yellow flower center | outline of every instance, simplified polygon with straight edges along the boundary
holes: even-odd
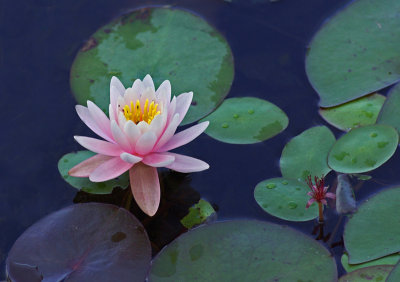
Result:
[[[152,101],[149,106],[149,101],[150,100],[146,99],[143,109],[142,108],[139,100],[138,99],[134,105],[133,101],[132,100],[129,107],[129,105],[125,105],[123,109],[123,112],[125,117],[127,121],[130,120],[134,122],[136,124],[142,121],[146,121],[149,125],[153,119],[162,112],[158,111],[157,112],[158,105],[153,101]]]

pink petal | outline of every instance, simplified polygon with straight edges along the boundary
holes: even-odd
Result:
[[[111,137],[110,121],[103,111],[96,105],[92,102],[87,100],[87,104],[89,112],[93,119],[96,123],[98,126],[98,128],[102,130],[107,136]]]
[[[140,155],[145,155],[151,151],[152,151],[153,148],[157,140],[157,138],[154,132],[148,131],[149,132],[145,132],[138,140],[135,147],[135,152],[139,154]]]
[[[112,86],[111,85],[110,94],[110,100],[109,111],[109,115],[111,120],[117,120],[118,118],[118,97],[120,97],[119,91],[116,87]]]
[[[148,130],[154,132],[157,137],[159,137],[163,131],[164,127],[165,129],[166,119],[166,115],[162,114],[159,114],[152,120],[149,126]]]
[[[169,103],[170,105],[171,97],[171,85],[169,80],[165,80],[159,87],[156,92],[156,96],[158,101],[162,103],[165,106],[163,107],[168,107]]]
[[[173,118],[169,124],[168,125],[161,137],[159,139],[156,145],[153,150],[153,151],[157,151],[165,144],[169,141],[174,134],[179,124],[179,114],[175,114]]]
[[[168,151],[176,148],[186,144],[190,142],[200,135],[208,126],[210,122],[206,121],[191,127],[178,133],[171,137],[171,139],[164,145],[158,150],[161,152]]]
[[[200,160],[195,158],[183,155],[172,153],[164,153],[175,157],[175,161],[171,164],[166,166],[168,168],[176,171],[185,173],[196,172],[205,170],[209,168],[209,165],[203,161]]]
[[[143,159],[140,157],[134,155],[125,152],[121,154],[120,157],[123,161],[133,164],[140,162]]]
[[[150,75],[148,73],[143,80],[143,84],[145,88],[151,88],[154,93],[155,91],[154,83]]]
[[[119,157],[115,157],[105,162],[94,170],[90,175],[89,178],[92,182],[101,182],[116,178],[131,168],[133,165],[124,161]]]
[[[90,113],[89,112],[88,108],[85,107],[77,104],[76,109],[77,113],[81,120],[95,133],[106,140],[115,143],[115,142],[111,136],[109,136],[99,128],[97,124],[93,119]]]
[[[89,177],[90,174],[99,166],[110,159],[114,157],[112,157],[99,154],[97,154],[85,160],[71,168],[68,173],[70,176],[77,177]]]
[[[111,128],[112,134],[117,143],[119,144],[124,151],[129,152],[132,150],[128,139],[124,132],[122,131],[116,122],[117,121],[111,121]]]
[[[122,94],[123,96],[125,92],[125,88],[124,86],[121,82],[117,77],[114,76],[111,78],[110,87],[111,90],[111,87],[115,87],[118,92],[117,93],[122,96]]]
[[[333,199],[336,199],[336,195],[333,193],[329,192],[327,193],[326,193],[325,197]]]
[[[189,93],[184,93],[180,95],[176,98],[176,113],[179,113],[180,116],[179,125],[181,122],[184,118],[191,104],[193,96],[193,92],[187,92]]]
[[[315,200],[316,199],[312,198],[307,202],[306,207],[307,208],[309,208],[311,204],[315,202]]]
[[[130,178],[130,182],[132,193],[138,205],[147,215],[152,216],[156,213],[160,202],[160,185],[156,168],[145,165],[142,163],[138,163],[131,168],[129,172]]]
[[[170,123],[175,113],[176,109],[176,97],[174,96],[168,107],[168,109],[167,124],[169,124]]]
[[[160,153],[153,153],[144,157],[143,162],[145,164],[154,167],[164,167],[172,163],[175,159],[175,157],[174,156]]]
[[[123,151],[118,144],[114,144],[106,141],[100,140],[94,138],[79,136],[74,136],[75,140],[81,145],[87,149],[96,153],[109,156],[119,156]]]
[[[322,204],[327,205],[327,201],[324,199],[322,199],[321,202]]]

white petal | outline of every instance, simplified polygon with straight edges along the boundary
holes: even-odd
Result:
[[[147,88],[151,88],[154,93],[155,91],[154,83],[150,75],[148,73],[143,80],[144,87]]]
[[[156,100],[154,91],[150,88],[146,88],[143,93],[140,99],[140,101],[142,109],[143,110],[145,103],[146,99],[150,100],[149,101],[148,107],[150,105],[151,101],[152,101]],[[148,111],[148,108],[147,109]]]
[[[191,103],[193,96],[193,92],[187,92],[189,93],[184,93],[179,95],[176,100],[176,110],[175,112],[180,114],[180,119],[179,124],[183,120],[191,104]]]
[[[132,88],[128,88],[125,93],[124,100],[125,104],[129,106],[130,106],[131,102],[132,101],[134,105],[139,98],[140,97],[139,93],[135,92]]]
[[[153,149],[153,151],[158,151],[163,145],[169,141],[174,134],[179,124],[179,114],[175,114],[172,120],[168,125],[161,137],[158,141],[156,145]]]
[[[157,138],[154,132],[149,131],[149,132],[144,133],[138,140],[135,147],[135,152],[136,152],[141,155],[145,155],[150,152],[151,152],[157,140]]]
[[[162,103],[166,106],[168,106],[171,100],[171,85],[169,80],[165,80],[160,86],[157,90],[156,93],[157,100]]]
[[[112,121],[111,124],[111,128],[112,134],[117,143],[122,147],[124,151],[128,152],[132,151],[132,149],[131,147],[128,139],[124,132],[120,129],[119,125],[114,121]]]
[[[120,157],[123,161],[133,164],[140,162],[142,159],[142,158],[125,152],[121,154]]]
[[[123,129],[127,121],[123,113],[121,112],[119,112],[118,119],[118,125],[119,125],[121,129]]]
[[[139,97],[141,96],[144,90],[144,86],[141,80],[140,79],[136,79],[133,84],[132,87],[133,91],[139,95]]]
[[[142,134],[146,133],[149,129],[149,124],[147,122],[143,121],[142,121],[137,124],[137,125],[141,132],[141,134]]]
[[[137,141],[141,135],[141,132],[137,125],[132,121],[127,121],[124,128],[124,131],[128,138],[132,147],[134,148],[136,144]]]
[[[156,116],[151,122],[148,130],[153,132],[155,133],[157,137],[159,137],[163,130],[165,126],[166,122],[166,115],[160,114]]]
[[[168,107],[168,114],[167,123],[169,123],[174,115],[176,110],[176,97],[174,96],[171,102]]]
[[[123,95],[125,91],[125,88],[121,82],[117,77],[113,76],[111,79],[110,86],[110,91],[112,87],[115,87],[118,91],[119,95]]]

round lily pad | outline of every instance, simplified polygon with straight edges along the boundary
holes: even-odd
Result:
[[[306,221],[314,219],[318,216],[318,206],[314,203],[306,210],[306,205],[310,197],[307,193],[311,189],[304,183],[293,179],[277,178],[273,178],[258,183],[254,191],[254,196],[256,201],[263,210],[272,215],[279,218],[291,221]]]
[[[326,126],[316,126],[318,127],[313,127],[303,132],[289,141],[285,146],[282,152],[280,163],[281,172],[284,177],[303,180],[307,178],[308,175],[316,176],[327,175],[332,169],[328,167],[327,160],[328,154],[336,139],[332,132]]]
[[[372,94],[338,106],[329,108],[321,108],[319,111],[320,115],[329,123],[337,128],[341,130],[347,131],[352,128],[362,126],[375,124],[379,113],[384,103],[386,98],[379,94]]]
[[[158,256],[153,260],[148,281],[294,281],[314,281],[317,276],[319,281],[337,281],[336,263],[328,251],[320,244],[302,233],[288,227],[254,220],[231,220],[233,221],[220,222],[196,228],[180,236],[160,252]]]
[[[117,178],[108,181],[102,182],[92,182],[88,179],[90,178],[73,177],[68,174],[68,171],[73,167],[83,161],[95,155],[95,153],[88,151],[78,151],[78,152],[66,154],[59,160],[58,165],[58,169],[60,173],[64,180],[74,187],[85,192],[95,194],[110,194],[114,188],[119,187],[124,188],[128,187],[129,183],[129,178],[128,173],[123,174]]]
[[[345,227],[344,232],[344,241],[345,247],[349,255],[349,264],[357,264],[383,257],[400,251],[400,227],[398,220],[397,214],[400,209],[400,186],[382,191],[364,202],[359,208],[357,212],[350,218]]]
[[[334,145],[328,156],[328,164],[333,170],[344,173],[363,173],[377,168],[387,161],[394,153],[397,147],[398,141],[398,133],[393,127],[385,125],[371,125],[353,129],[339,139]]]
[[[397,263],[397,264],[390,273],[386,280],[386,282],[396,282],[400,281],[400,263]]]
[[[400,113],[399,109],[400,101],[400,84],[396,84],[390,91],[381,111],[379,114],[378,118],[377,123],[382,124],[386,124],[392,126],[397,129],[398,132],[400,132]]]
[[[349,264],[348,261],[348,256],[346,253],[342,255],[341,260],[342,265],[346,272],[351,272],[355,270],[371,266],[380,265],[396,265],[400,258],[400,254],[397,253],[374,260],[359,264]]]
[[[234,75],[233,56],[228,43],[218,31],[201,18],[189,12],[177,9],[152,7],[140,9],[116,19],[103,27],[93,34],[78,53],[71,67],[70,80],[72,92],[80,104],[86,104],[86,100],[91,100],[108,113],[110,82],[111,76],[117,76],[126,87],[130,87],[135,79],[143,79],[146,74],[150,74],[154,80],[157,88],[164,80],[170,80],[172,87],[172,95],[178,95],[184,92],[193,91],[194,95],[193,101],[183,123],[189,123],[197,120],[214,110],[221,102],[230,90]]]
[[[285,113],[279,108],[270,102],[260,99],[252,97],[244,97],[240,98],[232,98],[225,100],[221,106],[214,112],[205,118],[204,121],[211,121],[205,133],[213,138],[223,142],[235,144],[250,144],[263,141],[273,137],[285,129],[288,124],[288,119]]]
[[[151,254],[150,242],[142,225],[133,215],[124,209],[112,205],[96,203],[88,203],[86,204],[77,204],[52,213],[29,228],[17,239],[10,252],[7,259],[7,272],[12,281],[20,281],[13,278],[18,276],[19,272],[14,273],[12,265],[16,263],[34,268],[44,277],[43,281],[97,281],[101,282],[116,281],[144,281],[150,264]]]
[[[400,57],[398,53],[400,42],[400,38],[395,31],[400,29],[400,22],[398,18],[398,11],[400,7],[400,2],[396,0],[358,0],[350,3],[329,20],[324,23],[313,39],[309,46],[306,58],[306,72],[311,83],[320,96],[320,107],[330,107],[350,101],[388,86],[394,83],[400,79]]]
[[[340,276],[339,282],[357,282],[382,281],[387,281],[385,280],[393,268],[393,266],[387,265],[380,265],[378,266],[372,266],[356,270],[341,277]]]

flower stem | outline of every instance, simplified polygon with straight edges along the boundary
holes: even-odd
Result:
[[[318,202],[319,212],[319,223],[323,223],[324,222],[323,207],[322,203],[320,202]]]

